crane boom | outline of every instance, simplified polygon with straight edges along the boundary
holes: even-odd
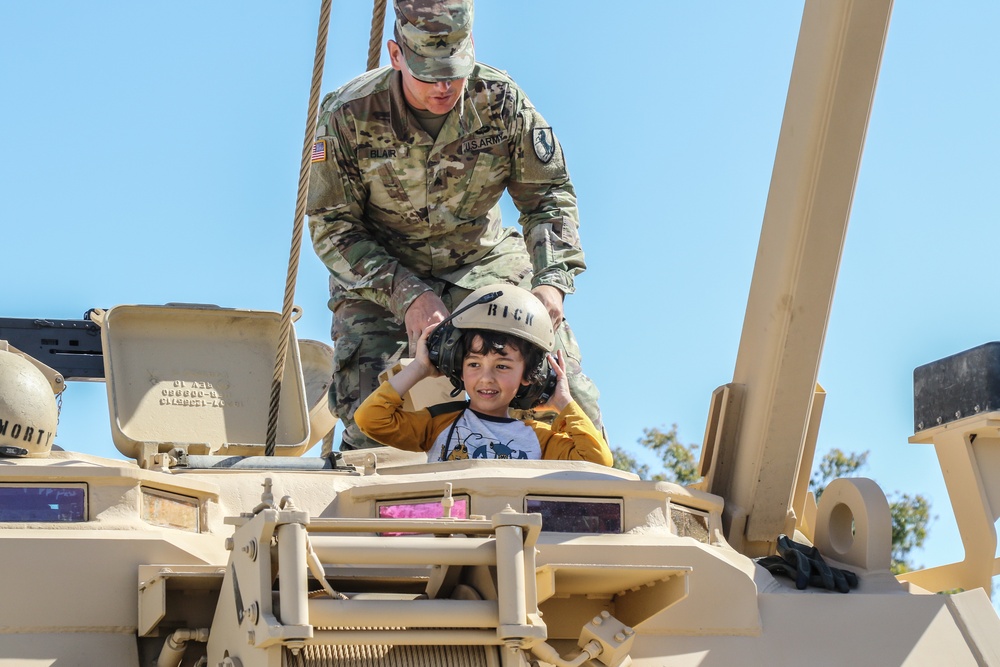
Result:
[[[822,349],[892,5],[892,0],[807,0],[804,10],[732,385],[732,395],[741,397],[711,413],[708,433],[719,433],[718,443],[707,443],[704,452],[715,454],[705,488],[726,498],[725,523],[729,543],[748,554],[770,553],[777,536],[794,525],[790,507],[812,407]],[[724,418],[729,427],[713,430],[711,420]]]

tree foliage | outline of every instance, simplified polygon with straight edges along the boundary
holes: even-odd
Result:
[[[895,575],[914,569],[909,555],[913,550],[921,547],[926,539],[931,518],[930,511],[931,506],[927,498],[920,494],[913,495],[897,492],[888,497],[892,524],[892,553],[891,570]],[[810,480],[809,486],[818,501],[829,482],[836,478],[856,476],[867,463],[869,452],[857,453],[846,453],[836,447],[825,454],[818,464]]]
[[[613,468],[635,473],[642,479],[647,479],[650,471],[649,465],[640,462],[626,449],[619,447],[611,447],[614,461]]]
[[[669,481],[685,484],[696,482],[700,477],[698,473],[696,453],[699,446],[695,444],[685,445],[678,440],[677,425],[673,424],[669,430],[665,431],[655,428],[643,429],[643,436],[636,442],[657,456],[661,469],[650,476],[650,465],[641,462],[629,452],[619,447],[612,448],[616,468],[636,473],[641,478],[656,481]]]
[[[677,425],[673,424],[669,430],[646,428],[637,443],[656,456],[660,469],[654,472],[649,464],[642,461],[630,451],[620,447],[612,448],[616,468],[636,473],[640,478],[689,484],[699,479],[696,454],[699,445],[684,445],[678,440]],[[931,504],[924,495],[895,492],[888,498],[892,523],[892,573],[898,574],[912,570],[914,566],[910,559],[911,553],[924,545],[931,519]],[[846,452],[834,447],[820,459],[810,479],[809,487],[818,501],[829,482],[837,478],[857,476],[866,466],[870,452]]]
[[[869,452],[864,452],[860,454],[853,453],[845,453],[837,447],[828,452],[820,461],[809,482],[809,488],[814,494],[817,502],[818,502],[826,485],[834,479],[853,476],[866,465]]]
[[[930,502],[920,494],[912,495],[898,492],[890,503],[890,511],[892,519],[892,574],[900,574],[913,569],[908,557],[911,550],[922,546],[927,536],[927,531],[930,520]]]
[[[616,468],[636,473],[642,479],[690,484],[699,480],[696,455],[698,444],[683,445],[678,439],[677,425],[673,424],[669,430],[646,428],[637,443],[657,457],[661,469],[651,474],[651,466],[639,460],[631,451],[617,446],[612,449]],[[924,495],[895,492],[888,498],[892,523],[892,573],[898,574],[912,570],[914,566],[910,559],[912,551],[923,546],[932,519],[930,502]],[[809,487],[818,502],[828,483],[837,478],[857,476],[866,466],[870,452],[845,452],[837,447],[824,454],[810,478]]]

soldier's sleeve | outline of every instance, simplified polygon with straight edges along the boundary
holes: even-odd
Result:
[[[567,170],[562,149],[552,128],[521,93],[511,138],[512,166],[508,191],[520,213],[520,222],[523,228],[526,246],[534,268],[533,286],[544,284],[552,285],[567,294],[574,292],[574,277],[586,269],[578,231],[579,223],[576,195]]]
[[[327,267],[336,285],[381,305],[402,321],[411,302],[430,288],[386,251],[367,227],[363,212],[368,196],[357,161],[355,145],[350,139],[350,130],[338,115],[325,112],[320,117],[311,166],[307,208],[310,233],[314,250]]]

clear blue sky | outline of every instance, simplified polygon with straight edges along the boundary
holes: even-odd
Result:
[[[4,279],[2,317],[80,318],[88,308],[140,303],[199,302],[242,308],[281,310],[319,2],[69,2],[0,0],[0,223]],[[628,1],[609,14],[604,3],[479,0],[475,32],[478,58],[510,72],[552,125],[566,152],[580,201],[583,242],[589,265],[566,309],[584,349],[586,369],[603,391],[602,405],[613,444],[632,447],[645,428],[678,425],[683,442],[701,443],[711,390],[731,380],[803,2],[745,3]],[[925,493],[937,518],[918,563],[933,565],[960,559],[963,553],[932,447],[906,444],[912,429],[912,370],[917,366],[1000,337],[1000,310],[994,305],[1000,140],[997,121],[1000,3],[982,0],[951,4],[915,0],[895,5],[819,377],[828,394],[818,450],[872,451],[867,474],[891,492]],[[67,448],[114,456],[103,384],[74,384],[65,395],[58,442]],[[327,92],[364,69],[370,18],[369,2],[335,0],[324,84]],[[296,301],[304,310],[298,337],[329,340],[325,271],[308,245],[303,250]]]

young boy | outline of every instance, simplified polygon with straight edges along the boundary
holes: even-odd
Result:
[[[473,458],[504,459],[553,459],[582,460],[612,466],[612,454],[600,433],[570,395],[562,353],[548,354],[554,341],[550,318],[543,304],[531,292],[509,285],[495,285],[476,290],[459,305],[452,321],[428,326],[421,334],[415,359],[371,394],[356,411],[354,419],[363,433],[378,441],[404,450],[428,452],[428,462]],[[403,412],[401,397],[423,378],[440,376],[444,370],[458,390],[464,388],[470,398],[466,405],[436,406],[416,412]],[[508,409],[520,392],[546,380],[543,362],[546,357],[557,382],[545,406],[560,413],[551,425],[531,419],[521,421],[510,417]],[[453,350],[442,350],[442,334],[435,338],[433,356],[427,341],[436,328],[452,326],[458,342]]]

